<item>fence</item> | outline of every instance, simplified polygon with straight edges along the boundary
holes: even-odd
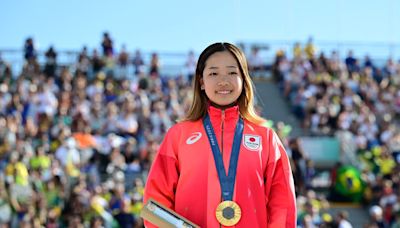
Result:
[[[383,66],[387,59],[391,57],[396,60],[400,59],[400,44],[396,43],[387,43],[377,42],[373,43],[361,42],[340,42],[322,41],[314,43],[318,54],[322,51],[329,57],[330,53],[334,50],[338,53],[340,58],[344,59],[346,57],[348,50],[353,50],[355,57],[359,58],[362,62],[364,56],[368,54],[377,66]],[[295,41],[264,41],[260,42],[254,41],[247,41],[245,42],[238,42],[238,45],[242,47],[246,54],[249,54],[252,47],[259,47],[261,57],[265,60],[265,64],[270,64],[274,61],[275,53],[279,50],[283,50],[290,59],[292,56],[292,51]],[[177,52],[172,53],[160,52],[158,54],[161,61],[161,73],[167,76],[177,75],[185,73],[184,65],[187,57],[187,53]],[[0,54],[1,58],[12,65],[12,69],[15,75],[19,74],[24,63],[23,53],[23,49],[1,49]],[[57,58],[58,65],[70,65],[76,63],[78,57],[79,51],[75,50],[57,50],[58,55]],[[38,60],[40,64],[44,64],[45,62],[44,50],[38,50]],[[145,63],[149,63],[152,53],[148,52],[143,52],[143,56]],[[299,44],[304,48],[305,42]],[[129,54],[132,56],[133,52]]]

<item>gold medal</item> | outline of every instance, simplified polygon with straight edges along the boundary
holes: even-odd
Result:
[[[241,217],[241,210],[238,204],[233,201],[223,201],[217,206],[216,213],[216,217],[218,221],[221,225],[228,226],[232,226],[238,223]]]

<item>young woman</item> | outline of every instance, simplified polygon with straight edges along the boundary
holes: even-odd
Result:
[[[146,184],[144,202],[152,198],[175,211],[201,227],[296,227],[296,210],[293,180],[287,155],[278,137],[273,130],[262,126],[265,121],[255,113],[253,103],[254,99],[253,86],[243,52],[234,45],[227,43],[215,43],[206,48],[199,57],[194,82],[194,99],[186,119],[170,128],[153,162]],[[147,227],[151,226],[150,222],[145,222]]]

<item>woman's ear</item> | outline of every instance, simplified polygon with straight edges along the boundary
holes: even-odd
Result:
[[[205,88],[204,84],[203,79],[200,79],[200,86],[201,90],[204,90]]]

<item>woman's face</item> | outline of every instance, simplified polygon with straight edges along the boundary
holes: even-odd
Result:
[[[204,90],[208,98],[214,103],[222,106],[231,104],[235,102],[238,98],[242,92],[243,84],[242,74],[240,70],[239,66],[236,60],[232,54],[226,50],[222,52],[217,52],[213,54],[207,59],[203,73],[202,78],[200,82],[202,90]]]

